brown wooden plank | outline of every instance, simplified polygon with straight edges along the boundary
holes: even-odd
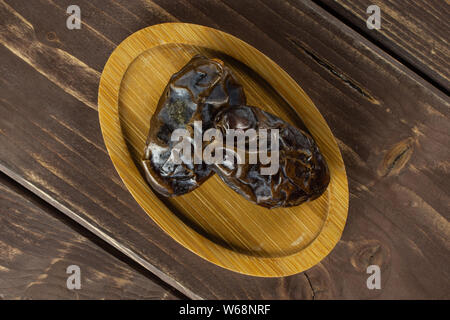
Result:
[[[81,228],[71,220],[0,172],[0,299],[177,299],[179,295],[146,270],[116,250],[107,249],[103,241],[91,241],[92,235]],[[79,266],[81,273],[81,288],[72,290],[67,289],[66,281],[69,275],[65,272],[70,264]]]
[[[11,176],[176,288],[193,298],[430,298],[449,297],[449,232],[448,216],[449,190],[448,167],[449,149],[448,98],[414,73],[312,3],[293,1],[145,1],[95,1],[91,3],[114,19],[98,13],[87,15],[85,23],[91,25],[75,31],[66,30],[60,15],[68,1],[58,1],[54,12],[55,3],[46,0],[33,5],[26,1],[10,1],[0,6],[3,19],[16,28],[0,32],[4,47],[0,48],[2,81],[0,114],[8,115],[0,119],[0,167]],[[175,20],[204,24],[234,34],[267,54],[289,72],[311,97],[325,117],[338,140],[346,162],[351,192],[349,216],[343,239],[332,253],[322,263],[304,273],[286,278],[266,279],[249,277],[227,271],[202,260],[173,241],[148,218],[124,188],[105,151],[99,129],[93,94],[86,95],[83,86],[95,92],[94,81],[112,48],[104,38],[118,44],[125,35],[110,32],[110,24],[116,23],[134,31],[146,24]],[[382,290],[368,290],[366,286],[366,266],[376,263],[382,268]],[[54,51],[56,44],[33,38],[33,34],[53,32],[61,39],[60,50]],[[57,69],[43,61],[44,54],[52,56],[61,65]],[[34,10],[48,13],[44,21]],[[98,50],[90,55],[86,49],[98,46]],[[66,75],[72,70],[73,83]],[[13,30],[27,30],[19,34]]]
[[[374,0],[317,0],[322,6],[345,21],[354,28],[381,46],[420,74],[420,75],[434,83],[435,85],[448,93],[450,89],[450,64],[449,60],[450,52],[450,3],[446,1]],[[366,22],[369,15],[365,12],[370,5],[379,5],[381,12],[381,30],[371,30],[367,28]]]

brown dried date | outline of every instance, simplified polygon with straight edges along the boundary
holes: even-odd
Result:
[[[252,142],[250,138],[245,141],[245,163],[238,164],[239,151],[237,143],[231,148],[227,145],[224,149],[224,162],[213,164],[213,169],[227,185],[250,201],[268,208],[295,206],[317,198],[326,190],[330,180],[329,170],[326,162],[313,138],[307,133],[291,125],[279,118],[258,108],[250,106],[240,106],[222,110],[217,116],[214,123],[215,127],[221,131],[224,137],[230,136],[231,129],[239,129],[244,130],[255,129],[256,133],[254,137],[256,145],[260,147],[259,142],[262,138],[260,129],[267,129],[267,154],[277,151],[278,165],[273,174],[261,174],[261,169],[270,165],[262,164],[259,159],[256,163],[249,163],[249,158],[255,149],[248,148]],[[279,147],[275,151],[269,133],[272,129],[278,129],[279,136],[278,141]],[[257,152],[259,156],[263,150],[259,149]]]
[[[142,162],[146,178],[150,185],[159,193],[166,196],[180,195],[191,191],[196,188],[212,174],[211,167],[203,163],[198,164],[190,163],[177,164],[174,160],[173,146],[175,142],[171,141],[171,134],[176,129],[187,129],[193,137],[194,131],[194,121],[202,121],[202,131],[206,130],[212,126],[216,115],[223,108],[245,104],[245,97],[243,89],[227,67],[221,61],[197,55],[190,60],[181,70],[172,76],[163,93],[158,103],[157,108],[151,119],[149,132]]]

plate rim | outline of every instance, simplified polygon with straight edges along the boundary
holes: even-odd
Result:
[[[187,249],[206,260],[226,269],[248,275],[264,277],[278,277],[291,275],[305,271],[318,263],[330,253],[340,239],[346,223],[349,202],[348,183],[344,162],[336,140],[324,118],[309,97],[295,80],[277,64],[257,49],[232,35],[210,27],[187,23],[172,22],[153,25],[142,29],[130,35],[117,46],[108,58],[101,75],[98,93],[98,109],[101,131],[107,151],[116,170],[128,190],[150,218],[173,239]],[[178,219],[153,193],[148,185],[135,185],[131,180],[129,171],[139,171],[133,163],[134,168],[130,168],[127,159],[132,160],[123,136],[119,116],[119,93],[122,79],[128,68],[141,53],[154,47],[173,43],[179,43],[202,46],[218,50],[246,64],[272,85],[274,84],[260,73],[274,73],[283,79],[286,87],[274,86],[283,98],[292,90],[301,95],[310,112],[320,120],[321,130],[325,130],[324,136],[330,136],[332,141],[319,141],[329,145],[339,166],[333,170],[333,174],[328,191],[330,195],[329,202],[331,203],[336,191],[342,193],[339,199],[334,199],[335,207],[329,209],[326,219],[317,237],[304,248],[289,255],[278,257],[266,257],[250,256],[219,245],[203,236],[187,228],[179,228],[171,224]],[[156,208],[149,206],[147,198],[142,192],[147,189],[153,196],[152,201]],[[171,213],[172,218],[165,218],[155,210]],[[255,65],[246,63],[250,57],[262,63]],[[238,47],[240,52],[232,51],[233,47]],[[332,193],[331,188],[340,188]],[[302,117],[308,129],[307,121]],[[131,55],[129,48],[134,48]]]

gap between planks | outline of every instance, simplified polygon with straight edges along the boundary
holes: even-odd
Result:
[[[161,281],[170,287],[186,298],[197,300],[203,300],[203,298],[182,285],[182,284],[171,278],[154,266],[141,257],[132,250],[122,245],[99,228],[93,225],[62,204],[53,199],[52,197],[22,177],[9,169],[0,162],[0,171],[22,187],[35,195],[43,201],[59,211],[63,213],[75,223],[95,236],[115,250],[117,250],[132,260],[151,273]],[[125,262],[129,265],[129,262]]]
[[[339,13],[324,2],[320,0],[310,0],[315,4],[328,13],[334,17],[353,31],[380,49],[384,52],[391,58],[399,63],[403,65],[411,71],[416,75],[424,80],[429,84],[447,96],[450,96],[450,91],[419,68],[396,53],[381,41],[374,38],[369,35],[365,32],[359,27],[351,22],[350,20]]]

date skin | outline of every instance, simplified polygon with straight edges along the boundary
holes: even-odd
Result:
[[[176,129],[187,129],[193,137],[194,130],[194,121],[202,121],[202,128],[203,132],[212,127],[217,113],[222,109],[245,104],[246,99],[242,88],[229,69],[220,60],[210,59],[197,55],[192,58],[181,70],[172,76],[159,101],[155,112],[150,121],[150,129],[145,148],[142,163],[146,179],[155,191],[167,197],[185,194],[200,186],[205,180],[213,174],[212,168],[204,163],[199,164],[189,163],[176,164],[173,160],[174,156],[173,148],[176,143],[171,141],[171,134]]]
[[[213,165],[213,169],[228,186],[248,200],[261,206],[268,208],[287,207],[300,205],[302,203],[316,199],[326,190],[330,180],[329,170],[326,162],[313,138],[307,133],[291,125],[279,118],[256,107],[248,106],[240,106],[222,110],[216,117],[214,126],[221,131],[223,136],[226,137],[230,129],[255,129],[257,133],[256,139],[260,139],[257,129],[279,129],[279,168],[274,174],[268,175],[261,174],[261,166],[269,166],[259,163],[253,164],[248,164],[249,154],[249,149],[246,145],[246,162],[242,164],[237,164],[236,157],[232,156],[233,162],[228,159],[222,163]],[[228,155],[236,155],[238,151],[236,146],[228,150]]]

